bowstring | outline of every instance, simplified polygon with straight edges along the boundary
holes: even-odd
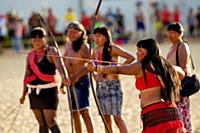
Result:
[[[0,121],[3,121],[7,119],[18,107],[18,105],[15,106],[7,113],[5,117],[3,117]]]
[[[109,61],[105,61],[94,59],[96,60],[90,59],[80,58],[76,57],[66,56],[60,56],[54,55],[48,54],[50,55],[44,55],[39,53],[35,53],[35,55],[41,55],[49,57],[54,57],[66,59],[69,59],[74,60],[72,59],[76,60],[80,60],[89,62],[93,62],[106,63],[110,63],[108,64],[114,63]],[[16,53],[23,54],[28,54],[28,52],[24,51],[19,51]],[[117,64],[121,65],[124,63],[118,63]]]
[[[20,111],[21,111],[22,105],[17,105],[17,109],[18,109],[11,124],[11,125],[7,131],[7,133],[9,133],[12,129],[16,120],[18,115],[19,115]]]

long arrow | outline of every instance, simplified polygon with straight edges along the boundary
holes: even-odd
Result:
[[[106,63],[111,64],[114,62],[109,61],[105,61],[94,59],[96,60],[90,59],[81,58],[77,57],[65,56],[54,55],[52,54],[44,55],[39,53],[35,53],[35,55],[41,55],[49,57],[54,57],[66,59],[73,60],[79,60],[84,61],[91,62]],[[19,51],[16,53],[23,54],[28,54],[28,52],[26,51]],[[121,65],[124,63],[114,63],[117,64]]]

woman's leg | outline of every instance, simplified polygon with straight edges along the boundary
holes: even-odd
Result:
[[[74,118],[73,119],[75,127],[75,129],[76,133],[82,133],[82,130],[80,118],[80,113],[79,115],[78,111],[74,111],[76,112],[73,112],[73,116]]]
[[[190,105],[190,101],[188,97],[183,97],[179,100],[181,101],[177,103],[177,106],[181,116],[182,122],[183,120],[184,127],[187,133],[192,133],[192,127],[191,120]],[[180,131],[180,133],[183,132],[185,132],[180,129],[179,133]]]
[[[46,122],[52,133],[60,133],[60,130],[57,124],[55,119],[56,117],[56,110],[44,109],[43,111]]]
[[[48,133],[48,129],[44,116],[43,111],[39,109],[32,109],[33,113],[34,113],[35,117],[37,120],[39,124],[39,133]]]
[[[92,121],[90,116],[89,111],[90,110],[86,109],[82,111],[80,111],[80,112],[82,116],[86,126],[87,130],[88,133],[93,133],[94,131]]]
[[[114,120],[116,124],[120,131],[120,133],[128,133],[125,123],[122,118],[121,115],[114,115],[113,118],[114,116]]]
[[[111,116],[109,115],[104,115],[105,120],[108,127],[110,131],[110,133],[113,133],[112,129],[112,125]],[[107,130],[106,126],[105,129],[105,133],[109,133]]]

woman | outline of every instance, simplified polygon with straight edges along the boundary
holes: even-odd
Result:
[[[121,112],[123,96],[119,80],[119,76],[116,74],[96,74],[98,75],[94,75],[94,77],[97,83],[96,93],[99,101],[102,112],[110,130],[112,133],[112,129],[111,116],[113,116],[115,122],[121,133],[127,133],[127,129],[123,120],[121,116]],[[132,62],[135,58],[129,53],[115,44],[113,44],[111,34],[108,28],[104,26],[101,27],[97,27],[94,31],[94,41],[97,47],[93,50],[93,54],[92,55],[93,59],[98,60],[98,61],[94,62],[99,65],[107,65],[111,64],[113,65],[117,65],[119,60],[119,56],[120,57],[126,58],[124,64],[128,64]],[[102,61],[107,61],[105,62],[100,62]]]
[[[177,133],[178,128],[182,128],[182,122],[180,119],[177,108],[175,102],[178,98],[178,95],[180,83],[176,72],[172,65],[161,56],[158,45],[156,41],[152,39],[147,39],[137,42],[137,61],[131,64],[118,66],[95,66],[89,62],[88,69],[92,71],[96,71],[99,73],[104,73],[108,74],[112,73],[130,75],[135,75],[136,79],[136,87],[140,92],[140,96],[139,94],[142,109],[141,113],[141,117],[143,122],[143,129],[142,133]],[[176,68],[181,78],[183,77],[184,73],[180,70]]]
[[[167,36],[170,41],[172,45],[169,51],[167,56],[167,60],[173,64],[176,65],[180,66],[184,71],[185,73],[185,75],[191,75],[190,54],[190,50],[188,44],[183,41],[183,38],[182,40],[184,30],[182,25],[179,23],[171,23],[167,28]],[[192,133],[191,121],[190,106],[190,102],[189,97],[181,97],[180,101],[177,104],[180,114],[184,124],[185,130],[186,128],[186,133]],[[176,58],[177,47],[178,49],[178,55],[179,65],[177,62]]]
[[[89,113],[89,82],[88,71],[85,65],[86,61],[82,60],[78,60],[70,59],[65,58],[64,61],[66,67],[69,75],[69,77],[72,82],[70,89],[72,97],[72,104],[74,120],[75,125],[75,129],[77,133],[81,133],[82,131],[80,117],[80,113],[85,123],[88,133],[93,133],[93,126],[90,114]],[[89,59],[89,45],[87,44],[87,40],[86,31],[83,26],[83,25],[76,21],[74,21],[69,24],[66,31],[66,39],[67,41],[64,56],[69,57],[67,56],[78,58]],[[73,91],[75,92],[77,93],[73,93]]]
[[[57,56],[58,56],[58,54],[57,50],[53,47],[46,45],[46,32],[43,28],[39,27],[37,27],[32,30],[31,35],[31,39],[33,47],[33,50],[32,50],[28,53],[27,60],[26,70],[24,78],[24,87],[22,95],[20,99],[20,103],[23,104],[27,93],[29,94],[30,107],[32,110],[38,122],[39,126],[39,133],[48,133],[49,128],[50,129],[52,133],[60,133],[60,130],[57,124],[55,119],[56,117],[56,112],[58,104],[58,97],[57,93],[58,89],[57,83],[55,77],[56,73],[56,69],[58,69],[62,78],[63,83],[68,86],[69,80],[64,78],[64,71],[62,68],[60,60]]]

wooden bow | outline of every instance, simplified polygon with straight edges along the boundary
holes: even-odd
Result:
[[[92,91],[96,105],[97,107],[103,122],[108,132],[108,133],[112,133],[111,132],[109,128],[107,123],[106,122],[101,109],[94,89],[94,86],[92,78],[92,72],[89,73],[90,77],[90,82],[92,90]],[[93,37],[93,33],[95,25],[97,18],[98,13],[100,8],[100,6],[102,2],[102,0],[99,0],[99,2],[95,11],[95,13],[93,17],[91,29],[90,36],[90,45],[89,43],[90,47],[89,49],[90,55],[90,60],[92,57],[92,47]]]
[[[48,25],[40,14],[38,13],[39,18],[43,23],[49,32],[51,37],[52,38],[54,43],[53,42],[54,47],[57,49],[58,55],[60,57],[62,57],[62,55],[57,43],[57,42],[53,34]],[[71,95],[69,86],[66,86],[67,93],[69,105],[71,120],[71,127],[72,133],[74,133],[73,119],[72,104]],[[68,74],[66,68],[64,64],[63,58],[59,58],[60,61],[62,66],[62,68],[64,72],[64,78],[66,79],[68,78]]]

